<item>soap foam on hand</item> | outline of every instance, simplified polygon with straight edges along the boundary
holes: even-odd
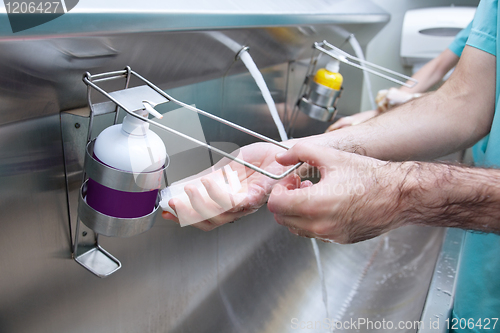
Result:
[[[193,209],[188,196],[183,188],[187,185],[194,185],[200,193],[203,198],[208,201],[212,200],[209,195],[205,187],[200,180],[203,178],[210,178],[226,193],[231,196],[233,207],[242,201],[243,197],[237,194],[242,188],[237,171],[233,171],[229,165],[227,165],[222,168],[203,176],[192,179],[191,177],[174,183],[161,191],[161,198],[160,205],[163,210],[169,212],[179,218],[181,227],[196,223],[202,220],[193,220],[187,221],[181,217],[178,216],[175,212],[168,204],[171,198],[175,198],[182,201],[185,205],[191,209]]]

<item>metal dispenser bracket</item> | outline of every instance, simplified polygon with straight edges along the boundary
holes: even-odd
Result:
[[[143,232],[152,227],[159,207],[159,197],[154,212],[143,217],[131,219],[124,219],[108,216],[98,212],[88,205],[85,199],[87,178],[98,180],[102,184],[117,190],[132,192],[140,192],[152,188],[151,181],[160,179],[164,169],[152,173],[134,174],[110,168],[94,158],[93,153],[94,142],[91,138],[93,125],[95,116],[111,113],[115,113],[114,121],[116,125],[120,109],[132,116],[195,143],[273,179],[282,179],[299,167],[303,163],[298,163],[279,175],[273,174],[212,146],[133,112],[146,108],[156,112],[153,107],[162,103],[171,102],[253,136],[263,141],[274,144],[288,150],[288,146],[255,132],[179,101],[169,95],[128,67],[123,70],[92,75],[87,72],[82,79],[87,86],[87,97],[90,110],[88,130],[86,138],[86,145],[82,184],[79,193],[79,201],[74,240],[72,244],[72,256],[81,265],[96,275],[102,278],[108,276],[118,270],[121,266],[121,262],[99,245],[99,235],[118,237],[129,237]],[[126,80],[125,89],[108,93],[96,83],[123,78]],[[105,96],[110,101],[96,104],[92,103],[91,93],[93,89]],[[94,233],[94,240],[92,244],[84,244],[80,238],[81,229],[86,236],[87,230]],[[128,89],[132,75],[146,84]],[[65,163],[66,184],[70,225],[71,231],[71,216],[69,208],[69,195],[68,172]],[[158,189],[161,184],[154,184]],[[63,139],[63,153],[65,148]]]
[[[285,177],[299,167],[303,163],[298,163],[280,175],[276,175],[229,154],[215,147],[209,145],[157,122],[133,113],[134,110],[130,110],[130,105],[126,104],[135,98],[128,95],[131,89],[126,89],[118,92],[108,93],[94,83],[101,81],[114,79],[123,77],[125,75],[133,75],[144,82],[147,86],[141,86],[143,90],[149,88],[167,100],[192,111],[234,128],[240,131],[255,137],[263,141],[274,144],[285,149],[289,149],[290,147],[258,133],[197,108],[179,101],[172,97],[128,67],[125,70],[107,73],[93,75],[86,73],[83,80],[88,86],[93,88],[105,96],[130,115],[183,138],[193,142],[208,149],[273,179],[279,180]],[[135,96],[140,103],[149,101],[146,99]],[[127,80],[131,79],[128,76]]]
[[[416,85],[418,81],[410,77],[383,67],[355,57],[324,40],[323,42],[316,42],[312,45],[314,49],[304,82],[299,92],[299,97],[292,113],[292,125],[297,115],[297,109],[300,109],[311,117],[321,121],[330,121],[336,116],[336,104],[341,94],[341,90],[337,91],[324,87],[314,82],[313,77],[317,63],[322,53],[343,63],[373,74],[398,84],[411,88]],[[398,78],[406,80],[401,82]],[[413,82],[411,85],[407,81]]]

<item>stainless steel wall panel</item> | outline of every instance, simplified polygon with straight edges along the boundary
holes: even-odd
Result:
[[[278,18],[276,3],[265,3],[270,16],[258,17],[249,12],[232,17],[223,12],[195,22],[199,13],[182,13],[174,21],[159,23],[160,13],[146,13],[153,21],[145,22],[141,13],[88,13],[85,9],[103,7],[101,2],[87,2],[75,16],[65,15],[61,19],[82,18],[60,36],[57,21],[17,35],[31,38],[1,38],[0,43],[0,192],[0,332],[74,333],[153,332],[295,332],[291,320],[323,321],[327,314],[322,299],[321,285],[310,240],[294,236],[277,224],[265,207],[254,214],[212,232],[204,232],[157,218],[152,230],[128,239],[100,237],[100,243],[123,263],[123,268],[105,279],[96,278],[70,258],[69,224],[66,203],[61,132],[63,125],[70,187],[70,207],[72,218],[76,216],[76,201],[84,148],[75,144],[86,130],[86,118],[60,112],[86,106],[86,88],[81,79],[85,70],[94,73],[120,69],[128,65],[178,99],[275,138],[278,134],[255,84],[240,61],[235,61],[235,52],[212,36],[216,32],[250,48],[250,53],[263,73],[282,116],[290,113],[303,80],[312,43],[326,38],[338,46],[346,41],[330,25],[336,20],[342,28],[354,33],[364,47],[389,18],[365,1],[335,1],[327,8],[338,9],[338,15],[317,15],[326,3],[317,1],[318,7],[301,14],[292,12],[292,5],[305,3],[295,1],[284,9],[287,15]],[[442,236],[438,229],[412,227],[393,232],[388,236],[354,245],[319,244],[327,285],[329,315],[332,319],[361,316],[409,319],[419,318]],[[340,113],[359,109],[362,77],[358,70],[340,67],[345,79],[345,90],[339,105]],[[200,122],[209,143],[243,145],[254,140],[201,117]],[[204,169],[207,152],[191,151],[192,156],[175,154],[169,181],[184,177],[185,164],[192,164],[189,173]],[[296,137],[322,132],[326,125],[301,116],[296,125]],[[121,2],[115,8],[132,9],[140,5],[156,8],[150,0],[143,3]],[[111,123],[109,115],[96,119],[96,133]],[[228,29],[200,31],[218,23]],[[191,23],[178,21],[190,16]],[[167,102],[163,112],[173,109]],[[354,5],[366,4],[364,11]],[[199,31],[166,31],[195,29]]]
[[[47,37],[40,39],[16,40],[0,40],[0,62],[4,64],[0,69],[0,100],[2,104],[0,111],[0,124],[23,120],[57,113],[61,110],[67,110],[86,106],[86,90],[82,88],[82,75],[87,71],[95,73],[122,69],[126,66],[130,66],[139,73],[162,88],[169,89],[176,87],[246,72],[245,68],[241,61],[235,62],[235,52],[205,31],[198,32],[144,33],[131,33],[114,35],[87,37]],[[345,37],[338,35],[328,26],[307,26],[257,29],[238,29],[216,32],[229,38],[238,44],[250,46],[252,56],[259,68],[267,68],[272,66],[310,57],[312,43],[317,40],[327,39],[339,45],[345,41]],[[355,34],[364,46],[385,23],[375,23],[369,31],[360,22],[340,25],[345,29]],[[119,90],[122,86],[111,85]]]

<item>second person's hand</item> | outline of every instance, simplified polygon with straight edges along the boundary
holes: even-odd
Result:
[[[244,216],[254,212],[266,202],[273,186],[279,182],[243,166],[236,162],[224,159],[216,164],[215,169],[227,164],[237,173],[242,188],[236,193],[228,193],[221,188],[210,174],[201,177],[201,181],[209,197],[202,195],[195,185],[185,185],[184,190],[189,199],[187,203],[175,197],[169,200],[169,205],[175,212],[177,216],[165,211],[161,215],[166,219],[170,219],[185,225],[189,224],[206,231],[211,230],[226,223],[235,221]],[[276,163],[275,154],[286,150],[275,145],[266,143],[256,143],[241,148],[238,153],[239,158],[274,174],[280,174],[288,168]],[[298,176],[291,175],[281,182],[288,183],[300,183]],[[286,144],[294,144],[289,140]]]
[[[353,126],[364,122],[378,115],[380,111],[376,110],[370,110],[368,111],[361,112],[350,116],[343,117],[338,120],[327,128],[326,132],[330,132],[336,130],[346,127]]]

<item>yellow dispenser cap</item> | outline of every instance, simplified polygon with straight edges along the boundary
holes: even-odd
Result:
[[[315,82],[322,85],[335,90],[340,90],[343,82],[343,76],[338,72],[339,68],[339,62],[336,60],[332,60],[327,64],[326,68],[322,68],[317,71],[314,77]]]

